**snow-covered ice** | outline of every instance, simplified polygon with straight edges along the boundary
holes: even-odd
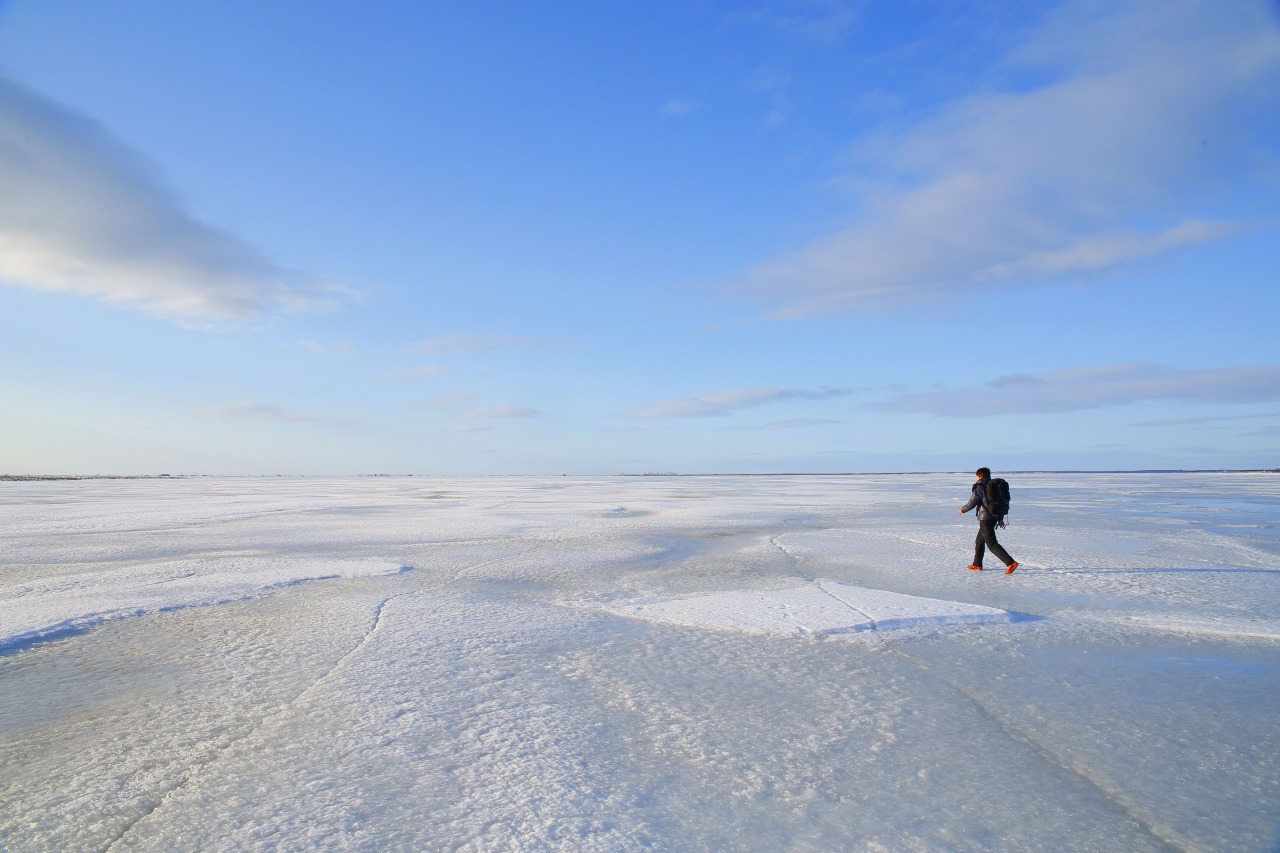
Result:
[[[82,570],[34,578],[29,583],[6,585],[4,607],[0,614],[0,648],[93,626],[107,620],[184,607],[223,603],[260,594],[275,587],[306,581],[342,577],[367,577],[390,574],[405,570],[394,563],[313,558],[304,560],[276,557],[202,557],[194,559],[164,560],[86,572]]]
[[[809,583],[776,589],[738,590],[609,607],[609,611],[622,615],[681,625],[768,634],[828,634],[890,628],[984,622],[1010,621],[1010,614],[999,609],[951,601],[942,601],[817,579]]]
[[[963,475],[787,477],[208,479],[0,482],[0,850],[87,850],[1275,850],[1280,839],[1280,475],[1263,474],[1011,475],[1015,510],[1002,540],[1022,565],[1015,574],[968,572],[975,521],[954,515],[972,479]]]

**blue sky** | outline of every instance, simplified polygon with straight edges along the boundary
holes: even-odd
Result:
[[[0,15],[0,473],[415,474],[846,471],[1066,468],[1278,468],[1280,460],[1280,8],[1269,2],[925,2],[387,3],[10,0]]]

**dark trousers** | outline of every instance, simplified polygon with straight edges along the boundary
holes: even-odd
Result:
[[[994,555],[1001,560],[1007,566],[1015,561],[997,540],[996,531],[998,520],[993,518],[979,520],[979,531],[975,540],[975,550],[974,565],[982,566],[985,551],[989,548]]]

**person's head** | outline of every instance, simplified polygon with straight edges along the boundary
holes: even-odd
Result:
[[[980,467],[975,473],[977,478],[981,479],[990,477],[991,473],[990,469],[986,467]]]

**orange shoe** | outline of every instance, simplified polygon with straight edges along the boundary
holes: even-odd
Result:
[[[967,568],[972,570],[983,571],[983,566],[976,564],[971,564]]]
[[[1016,561],[1008,565],[1005,573],[1010,574],[1014,572],[1020,564]]]

